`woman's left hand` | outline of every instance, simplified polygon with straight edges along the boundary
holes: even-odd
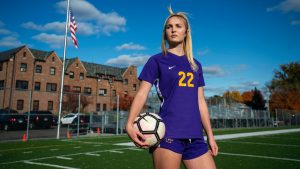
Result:
[[[218,154],[218,146],[214,138],[212,137],[213,138],[208,138],[208,141],[210,149],[212,156],[217,156]]]

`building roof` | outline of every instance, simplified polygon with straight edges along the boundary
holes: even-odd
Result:
[[[97,76],[97,74],[103,75],[107,75],[114,76],[115,78],[115,80],[122,80],[122,74],[128,69],[126,68],[121,68],[115,67],[99,64],[92,63],[86,62],[82,62],[87,71],[87,75],[90,76]]]
[[[4,61],[8,60],[13,57],[13,55],[19,51],[24,47],[26,46],[21,46],[19,47],[8,50],[0,52],[0,61]]]
[[[92,63],[81,61],[87,71],[87,76],[90,76],[95,77],[99,74],[100,75],[105,75],[112,76],[116,79],[114,80],[118,80],[122,81],[122,74],[127,70],[126,66],[125,68],[121,68],[105,65],[100,64]],[[0,61],[4,61],[8,60],[13,57],[13,55],[19,51],[23,48],[27,46],[24,45],[19,47],[11,49],[6,51],[0,52]],[[45,61],[46,57],[50,55],[50,54],[55,51],[45,51],[34,49],[28,48],[34,56],[36,60],[38,60]],[[71,58],[65,60],[65,70],[72,64],[73,64],[76,59],[79,59],[77,58]],[[62,58],[59,59],[63,60]]]
[[[4,61],[8,60],[13,57],[13,55],[20,51],[23,48],[27,46],[24,45],[22,46],[8,50],[1,52],[0,53],[0,61]],[[44,61],[46,57],[50,55],[53,51],[45,51],[34,49],[28,48],[36,59],[38,60],[42,60]]]

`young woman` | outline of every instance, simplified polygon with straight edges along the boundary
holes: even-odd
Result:
[[[192,49],[191,30],[186,16],[183,12],[175,13],[169,8],[170,15],[166,20],[164,25],[162,41],[162,53],[157,54],[149,58],[142,71],[139,77],[141,84],[132,104],[126,127],[129,137],[136,143],[142,147],[146,148],[149,146],[144,142],[145,137],[138,131],[133,128],[134,120],[142,109],[152,85],[155,85],[158,95],[162,102],[159,115],[161,116],[166,126],[166,133],[159,146],[155,147],[150,147],[150,152],[153,153],[154,169],[179,169],[182,160],[187,169],[215,169],[216,167],[212,156],[217,156],[218,152],[218,147],[214,138],[211,127],[208,109],[205,101],[203,88],[204,82],[202,68],[201,64],[193,58]],[[203,136],[203,126],[208,139],[209,150]],[[166,46],[167,42],[168,48]]]

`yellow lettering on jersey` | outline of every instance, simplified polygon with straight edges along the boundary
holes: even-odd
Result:
[[[194,84],[191,83],[194,77],[193,73],[189,72],[186,73],[182,71],[181,71],[177,73],[179,74],[177,75],[181,76],[180,81],[179,79],[179,83],[178,85],[183,87],[187,86],[190,87],[194,87]],[[187,75],[187,77],[189,77],[187,84],[183,82]]]

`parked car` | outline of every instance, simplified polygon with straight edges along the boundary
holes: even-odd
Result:
[[[61,119],[61,123],[64,125],[71,124],[73,121],[77,116],[77,114],[71,113],[69,114],[68,114],[62,117]]]
[[[25,129],[27,124],[25,119],[23,115],[19,114],[18,113],[16,110],[10,109],[0,109],[0,129],[7,131],[7,130],[18,129]]]
[[[53,124],[53,114],[49,111],[30,111],[30,119],[29,126],[30,129],[37,128],[46,128],[50,129]],[[25,119],[27,120],[28,118],[28,114],[29,112],[25,112],[24,115]]]

